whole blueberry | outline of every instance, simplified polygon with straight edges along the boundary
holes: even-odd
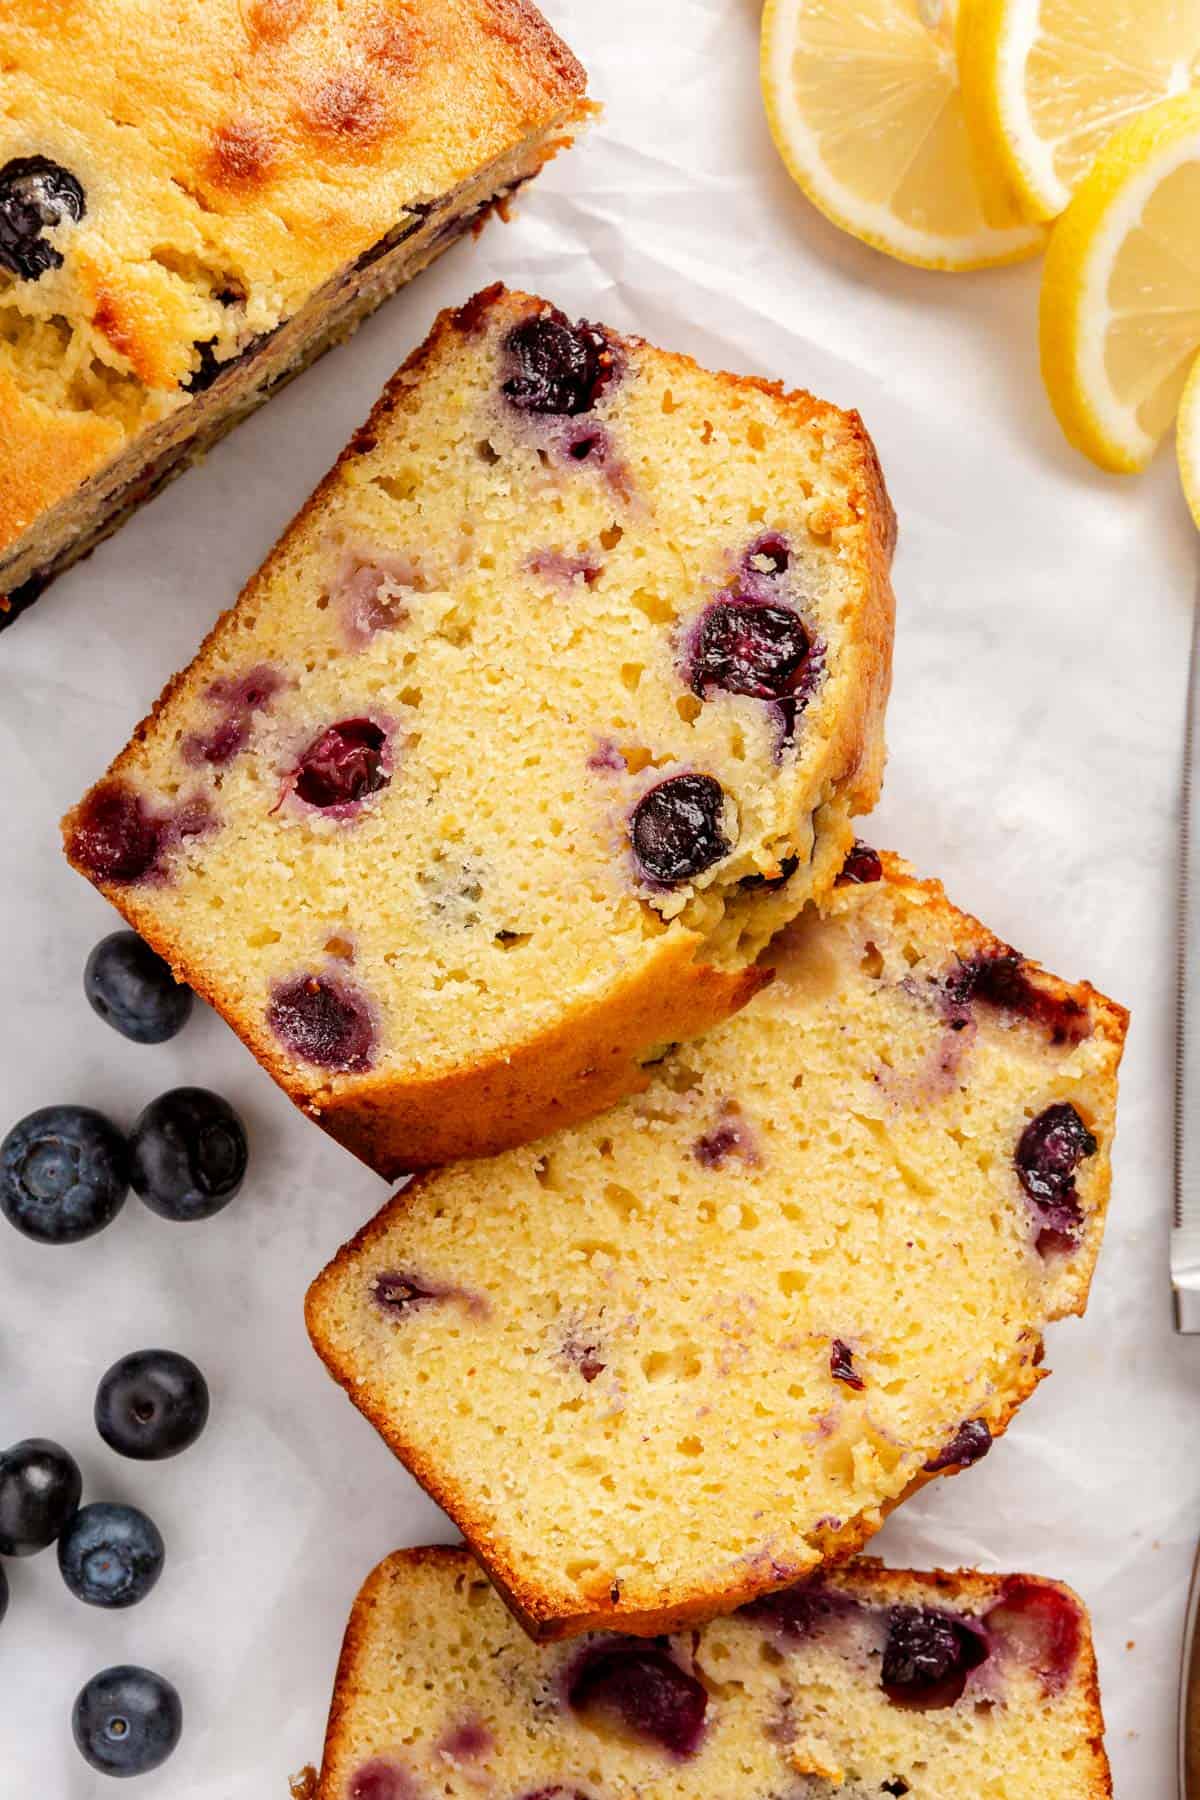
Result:
[[[132,1607],[152,1590],[162,1570],[165,1553],[164,1542],[155,1524],[137,1508],[97,1501],[78,1510],[58,1539],[57,1556],[64,1582],[74,1596],[89,1605],[113,1609]]]
[[[84,991],[94,1012],[123,1036],[139,1044],[156,1044],[168,1041],[180,1031],[190,1016],[194,995],[186,985],[176,982],[168,964],[135,932],[123,929],[106,936],[92,951],[85,966]]]
[[[78,1750],[91,1767],[113,1777],[131,1777],[149,1772],[163,1763],[177,1746],[182,1728],[182,1706],[174,1685],[150,1670],[122,1664],[105,1670],[90,1679],[77,1696],[72,1713],[72,1728]]]
[[[56,1539],[78,1509],[82,1490],[80,1470],[70,1454],[53,1441],[35,1438],[20,1441],[0,1455],[0,1555],[27,1557],[46,1548]]]
[[[988,1643],[977,1625],[962,1618],[933,1609],[898,1604],[890,1609],[882,1663],[880,1687],[894,1704],[927,1711],[954,1705],[964,1692],[970,1673],[988,1658]]]
[[[108,1119],[92,1109],[68,1104],[39,1109],[18,1122],[0,1144],[0,1210],[23,1235],[45,1244],[76,1243],[109,1225],[126,1200],[129,1185],[128,1150],[124,1139]]]
[[[11,159],[0,170],[0,266],[21,279],[36,281],[48,270],[63,265],[63,254],[42,233],[66,221],[79,221],[87,210],[84,190],[77,178],[69,171],[41,154]]]
[[[652,882],[664,887],[693,878],[727,854],[732,847],[724,834],[722,819],[726,797],[719,783],[707,774],[681,774],[661,781],[641,798],[632,814],[631,837],[634,856],[643,874]]]
[[[130,1137],[130,1181],[136,1193],[150,1209],[165,1219],[187,1222],[205,1219],[222,1210],[239,1191],[246,1171],[248,1152],[246,1133],[237,1113],[219,1096],[205,1089],[186,1087],[165,1092],[142,1112]]]
[[[576,416],[592,409],[602,388],[615,372],[615,353],[603,329],[584,322],[572,324],[561,312],[551,309],[528,318],[513,328],[504,343],[511,370],[502,388],[511,406],[524,413]]]
[[[126,1355],[110,1367],[99,1383],[94,1410],[95,1425],[102,1439],[116,1452],[136,1460],[162,1460],[185,1450],[202,1434],[209,1415],[209,1391],[202,1373],[186,1356],[168,1350],[148,1349]]]

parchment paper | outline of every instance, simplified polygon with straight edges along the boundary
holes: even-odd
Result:
[[[1035,364],[1036,268],[971,277],[926,275],[886,261],[833,231],[795,193],[770,147],[758,100],[754,0],[546,0],[547,10],[589,67],[607,118],[528,193],[517,220],[459,248],[153,504],[0,639],[0,1086],[1,1126],[51,1100],[91,1102],[128,1124],[151,1096],[184,1080],[215,1086],[242,1108],[253,1133],[253,1174],[241,1199],[208,1226],[172,1227],[131,1201],[114,1228],[82,1248],[50,1252],[0,1232],[0,1440],[45,1433],[73,1447],[92,1498],[130,1499],[152,1512],[169,1543],[164,1579],[139,1609],[105,1616],[70,1598],[50,1554],[10,1567],[13,1606],[0,1631],[0,1795],[5,1800],[98,1800],[112,1790],[77,1757],[68,1712],[81,1682],[107,1663],[141,1660],[174,1678],[185,1700],[185,1738],[172,1761],[136,1788],[151,1800],[286,1800],[286,1773],[318,1757],[339,1639],[356,1585],[380,1554],[449,1529],[321,1370],[305,1339],[300,1304],[308,1279],[385,1196],[385,1187],[298,1116],[212,1014],[158,1051],[128,1045],[90,1015],[79,988],[85,955],[112,915],[59,857],[56,818],[93,779],[322,474],[436,310],[498,277],[721,366],[783,377],[862,411],[879,447],[901,520],[898,635],[887,799],[867,833],[944,879],[952,897],[1063,975],[1086,976],[1132,1007],[1111,1221],[1088,1318],[1052,1330],[1047,1381],[988,1460],[963,1478],[935,1484],[891,1522],[876,1547],[895,1562],[1032,1569],[1073,1581],[1094,1610],[1119,1800],[1168,1800],[1179,1635],[1187,1576],[1200,1524],[1200,1344],[1172,1338],[1167,1277],[1176,782],[1197,548],[1167,458],[1140,484],[1096,475],[1060,441]],[[90,1423],[95,1381],[120,1353],[159,1343],[193,1354],[213,1384],[213,1420],[201,1444],[172,1463],[139,1467],[108,1453]]]

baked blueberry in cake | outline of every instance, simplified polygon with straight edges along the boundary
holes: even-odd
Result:
[[[588,116],[584,72],[528,0],[129,0],[76,0],[69,8],[15,0],[3,12],[4,105],[0,134],[0,624],[10,623],[57,574],[250,410],[531,178]]]
[[[1106,1800],[1112,1793],[1089,1623],[1081,1600],[1061,1584],[1026,1575],[920,1574],[860,1562],[696,1630],[646,1641],[609,1633],[546,1649],[526,1640],[464,1550],[419,1549],[397,1552],[372,1573],[355,1602],[340,1659],[321,1771],[309,1788],[314,1800],[535,1800],[952,1800]]]
[[[458,1526],[530,1632],[547,1639],[601,1626],[647,1635],[766,1596],[859,1547],[918,1485],[980,1463],[1041,1378],[1044,1327],[1084,1306],[1104,1223],[1125,1012],[1085,985],[1067,985],[1016,954],[891,856],[852,852],[860,876],[802,915],[770,949],[776,979],[738,1015],[656,1064],[654,1085],[599,1118],[499,1156],[420,1177],[343,1249],[309,1291],[308,1329],[331,1373]]]
[[[893,519],[870,442],[857,416],[761,382],[718,374],[528,296],[492,289],[440,320],[269,560],[65,827],[68,853],[191,987],[213,1002],[303,1108],[383,1175],[495,1150],[596,1111],[649,1080],[646,1064],[735,1010],[770,977],[757,957],[776,929],[835,881],[853,841],[852,817],[878,796],[891,648]]]

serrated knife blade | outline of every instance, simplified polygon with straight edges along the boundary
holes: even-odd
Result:
[[[1200,765],[1200,593],[1193,621],[1181,796],[1175,1110],[1175,1174],[1174,1207],[1170,1245],[1170,1268],[1174,1293],[1176,1330],[1183,1333],[1200,1333]]]

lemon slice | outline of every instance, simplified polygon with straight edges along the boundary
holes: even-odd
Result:
[[[1040,319],[1042,372],[1053,407],[1069,440],[1104,468],[1127,473],[1144,467],[1174,419],[1200,342],[1200,95],[1186,95],[1159,103],[1112,137],[1053,230],[1044,269]]]
[[[964,0],[958,28],[958,52],[967,118],[980,155],[1030,219],[1051,219],[1059,215],[1113,133],[1137,113],[1200,82],[1200,0]]]
[[[1177,428],[1177,446],[1179,465],[1184,492],[1195,523],[1200,529],[1200,358],[1198,358],[1187,381],[1179,410]]]
[[[767,0],[763,15],[762,84],[769,125],[787,168],[811,201],[835,223],[861,241],[906,262],[937,269],[962,270],[1015,261],[1036,254],[1044,241],[1041,229],[1017,218],[997,219],[994,200],[985,211],[958,83],[954,0]]]

